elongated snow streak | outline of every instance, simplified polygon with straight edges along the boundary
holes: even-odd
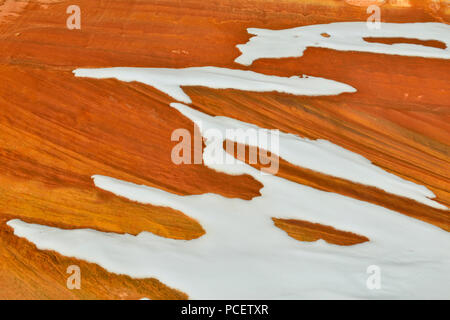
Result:
[[[434,198],[434,194],[426,187],[401,178],[374,165],[367,159],[360,155],[345,149],[326,140],[313,140],[286,133],[280,133],[278,152],[263,141],[246,141],[247,145],[256,146],[276,153],[282,158],[293,164],[330,175],[362,184],[376,187],[390,193],[405,197],[439,209],[447,209],[447,207],[427,197]],[[241,129],[246,130],[251,129],[262,130],[257,126],[223,116],[212,117],[180,103],[172,103],[171,105],[195,123],[203,134],[210,129],[220,130],[224,138],[228,129]],[[246,171],[240,171],[241,166],[214,164],[216,170],[230,174],[240,174]],[[214,147],[222,148],[222,141],[214,141]],[[241,142],[230,137],[230,141]],[[214,163],[211,158],[210,167]],[[224,163],[228,163],[225,158]]]
[[[307,76],[300,77],[296,76],[288,77],[282,77],[266,75],[250,71],[213,67],[195,67],[179,69],[161,68],[139,68],[118,67],[114,68],[80,69],[73,70],[76,77],[88,77],[100,79],[113,78],[126,82],[137,81],[151,86],[167,94],[176,100],[187,103],[191,103],[190,97],[184,93],[181,86],[204,86],[217,89],[234,89],[261,92],[268,92],[273,91],[298,95],[316,96],[331,95],[336,95],[347,92],[355,92],[356,90],[351,86],[335,81],[322,78]]]
[[[280,30],[275,30],[252,28],[247,29],[249,34],[255,35],[245,44],[237,45],[237,48],[243,53],[234,61],[244,65],[251,65],[256,59],[267,58],[301,57],[308,47],[326,48],[343,51],[353,51],[432,58],[450,59],[450,27],[442,23],[380,23],[380,29],[372,29],[368,27],[366,22],[339,22],[335,23],[312,25]],[[365,37],[402,38],[407,38],[423,40],[435,40],[440,41],[447,45],[445,49],[430,47],[422,45],[401,43],[393,44],[372,43],[364,40]],[[323,36],[322,33],[330,36]]]

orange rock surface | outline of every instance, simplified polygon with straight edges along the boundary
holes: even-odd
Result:
[[[91,228],[103,231],[136,234],[144,230],[175,239],[194,239],[206,232],[196,221],[175,210],[131,202],[95,188],[90,177],[94,174],[102,174],[184,195],[210,192],[233,198],[251,199],[259,195],[262,184],[248,175],[230,176],[199,165],[173,165],[169,153],[175,143],[169,138],[175,128],[193,129],[193,123],[168,106],[172,99],[159,91],[139,83],[123,83],[116,80],[97,80],[74,77],[71,71],[76,68],[121,66],[160,67],[214,66],[245,69],[232,61],[240,54],[235,45],[248,41],[247,27],[280,29],[319,23],[367,20],[366,1],[313,0],[309,1],[291,1],[234,0],[220,1],[130,0],[76,1],[81,9],[81,30],[68,30],[66,9],[73,2],[61,0],[0,0],[0,284],[0,299],[135,299],[145,297],[153,299],[186,299],[187,295],[167,287],[155,279],[135,279],[110,273],[94,264],[62,256],[55,252],[37,250],[33,244],[14,236],[5,222],[13,218],[63,228]],[[439,202],[450,207],[450,62],[444,60],[382,55],[309,48],[301,58],[260,59],[247,69],[267,74],[286,76],[305,74],[341,81],[357,88],[359,92],[335,97],[302,97],[272,93],[256,93],[195,87],[185,88],[195,108],[212,115],[221,115],[314,139],[325,139],[364,156],[387,171],[427,187],[435,193]],[[450,231],[449,214],[376,189],[359,185],[293,166],[281,161],[279,175],[296,182],[378,204]],[[382,22],[450,22],[449,2],[409,0],[382,4]],[[274,223],[298,240],[311,241],[321,238],[336,244],[346,245],[367,241],[365,237],[304,221],[280,220],[274,211]],[[82,290],[69,290],[66,286],[66,267],[77,263],[83,270]]]

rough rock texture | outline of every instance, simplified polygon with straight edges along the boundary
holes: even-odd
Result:
[[[25,240],[14,237],[4,222],[14,218],[64,228],[87,227],[104,231],[136,234],[144,230],[175,239],[194,239],[205,232],[197,222],[172,209],[137,204],[94,188],[90,175],[101,174],[156,187],[180,194],[199,194],[207,192],[246,199],[258,196],[262,185],[250,176],[228,176],[200,165],[176,166],[170,161],[171,131],[177,128],[193,129],[192,123],[167,105],[173,100],[155,89],[136,83],[75,78],[71,72],[74,68],[119,66],[162,67],[215,66],[246,69],[232,62],[240,54],[235,45],[248,41],[247,26],[278,29],[320,23],[367,20],[366,5],[378,1],[334,0],[288,1],[236,0],[220,1],[80,0],[75,3],[81,7],[81,30],[68,30],[66,9],[73,1],[0,0],[0,298],[170,298],[187,298],[185,294],[169,288],[154,279],[134,279],[109,273],[96,265],[61,256],[55,252],[41,251]],[[271,93],[252,93],[233,90],[215,90],[197,87],[186,88],[195,108],[213,115],[224,115],[269,128],[277,128],[306,137],[326,139],[364,156],[386,170],[427,187],[434,192],[441,203],[450,206],[450,62],[443,60],[336,51],[310,47],[301,58],[259,60],[247,69],[268,74],[286,76],[305,74],[333,79],[358,88],[358,93],[332,97],[300,97]],[[404,198],[394,197],[374,188],[368,188],[282,163],[279,175],[300,183],[375,203],[450,230],[449,212],[430,208]],[[388,1],[382,7],[382,22],[403,22],[450,21],[448,1]],[[366,241],[362,235],[347,234],[311,223],[274,219],[274,223],[296,239],[307,241],[323,238],[344,245]],[[66,267],[72,264],[80,265],[84,273],[82,290],[67,290],[66,285]]]

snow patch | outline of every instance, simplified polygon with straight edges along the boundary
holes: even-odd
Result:
[[[380,29],[369,29],[366,22],[339,22],[335,23],[312,25],[280,30],[275,30],[252,28],[247,29],[249,34],[255,35],[245,44],[237,45],[237,48],[243,53],[234,61],[243,65],[251,65],[256,59],[267,58],[301,57],[308,47],[326,48],[343,51],[353,51],[432,58],[450,59],[450,27],[443,23],[380,23]],[[402,43],[394,44],[371,43],[364,40],[365,37],[409,38],[423,40],[436,40],[445,43],[447,47],[443,49],[415,44],[406,44]],[[326,33],[329,37],[321,35]]]

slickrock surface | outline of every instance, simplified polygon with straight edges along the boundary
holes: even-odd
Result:
[[[187,295],[164,285],[156,279],[136,279],[111,273],[94,264],[63,256],[53,251],[41,251],[24,239],[15,237],[5,221],[18,218],[24,221],[67,229],[88,228],[109,232],[137,234],[143,230],[174,239],[195,239],[206,232],[196,221],[173,209],[136,203],[95,188],[90,176],[97,174],[155,187],[181,195],[211,193],[248,200],[260,195],[261,183],[248,175],[231,176],[200,165],[174,165],[170,157],[174,142],[169,138],[175,128],[193,129],[192,122],[167,105],[174,100],[154,88],[136,82],[124,83],[113,79],[101,80],[73,77],[72,69],[91,67],[173,67],[210,66],[246,69],[270,75],[287,76],[306,74],[335,80],[356,87],[358,92],[329,97],[307,97],[276,93],[257,93],[234,90],[217,90],[201,87],[183,88],[192,99],[194,108],[211,115],[226,116],[267,128],[275,128],[312,139],[325,139],[363,156],[387,171],[426,187],[436,194],[438,202],[450,207],[450,61],[444,60],[309,48],[301,58],[262,59],[245,68],[233,62],[240,53],[234,45],[248,42],[247,27],[279,29],[322,23],[367,20],[366,6],[377,1],[341,1],[335,0],[289,1],[233,0],[223,1],[81,0],[76,3],[81,9],[81,30],[70,30],[66,28],[67,8],[72,1],[0,0],[0,299],[135,299],[145,297],[153,299],[184,299]],[[295,182],[377,204],[450,231],[450,213],[370,187],[363,186],[292,165],[281,159],[279,176]],[[410,1],[392,2],[382,6],[382,22],[450,22],[449,1]],[[301,242],[322,239],[335,244],[348,245],[371,240],[365,237],[304,221],[278,219],[274,211],[274,224]],[[66,289],[66,268],[73,264],[80,265],[84,273],[82,290]],[[431,42],[423,45],[438,46],[442,44]],[[372,40],[387,43],[393,39]]]

